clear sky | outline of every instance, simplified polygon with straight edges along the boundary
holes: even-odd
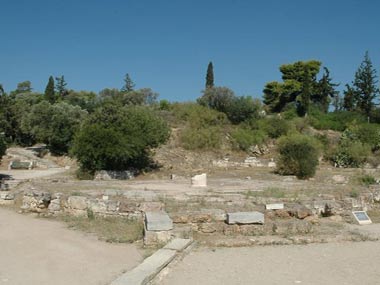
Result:
[[[14,90],[18,82],[30,80],[35,91],[44,91],[49,76],[64,75],[70,89],[99,91],[104,88],[122,88],[124,74],[129,73],[136,84],[136,88],[149,87],[161,94],[159,98],[174,101],[193,100],[200,96],[205,83],[205,75],[208,62],[212,61],[214,65],[215,85],[231,87],[237,95],[249,95],[260,97],[266,82],[280,79],[279,65],[300,60],[317,59],[330,69],[332,77],[343,86],[351,81],[367,49],[377,70],[380,70],[380,1],[374,0],[229,0],[27,0],[0,0],[0,80],[6,91]]]

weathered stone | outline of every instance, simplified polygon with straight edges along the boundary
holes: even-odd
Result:
[[[275,210],[275,213],[277,217],[282,218],[290,218],[290,215],[288,211],[284,210],[280,210],[282,209],[279,210]]]
[[[30,191],[32,192],[28,192],[24,193],[23,199],[23,203],[21,207],[21,209],[25,211],[32,212],[40,213],[46,211],[48,207],[51,200],[51,194],[48,192],[34,191]]]
[[[331,221],[338,222],[342,222],[343,220],[342,216],[338,215],[332,215],[334,216],[330,216],[329,218]]]
[[[121,202],[120,200],[119,211],[121,213],[128,213],[140,211],[139,206],[140,204],[138,202],[130,201],[126,201],[122,200]]]
[[[271,168],[276,168],[277,167],[276,162],[270,161],[272,162],[268,162],[268,167]]]
[[[67,201],[68,206],[70,209],[81,210],[86,210],[87,208],[87,198],[82,196],[70,196]]]
[[[145,229],[144,234],[144,245],[149,246],[157,245],[166,243],[171,239],[172,235],[171,236],[171,231],[150,231]]]
[[[177,251],[169,249],[160,249],[154,253],[154,254],[147,258],[139,265],[130,271],[127,272],[111,283],[111,285],[139,285],[148,284],[149,281],[174,259]]]
[[[97,172],[96,171],[94,180],[110,180],[114,179],[121,180],[126,180],[133,179],[135,176],[135,171],[126,170],[124,171],[114,171],[102,170]]]
[[[145,221],[146,229],[149,231],[168,231],[173,229],[173,223],[172,221],[166,212],[162,211],[158,212],[146,212],[145,215]]]
[[[259,212],[254,211],[252,212],[243,212],[227,213],[227,223],[230,224],[264,224],[264,214]]]
[[[164,204],[161,202],[142,202],[138,207],[139,210],[143,212],[153,212],[162,211],[164,208]]]
[[[0,199],[3,200],[14,200],[15,196],[13,193],[3,192],[4,193],[0,192]]]
[[[193,176],[191,179],[191,183],[192,187],[207,187],[207,174],[205,173],[202,174]]]
[[[31,169],[35,166],[35,162],[33,161],[27,161],[13,160],[15,161],[11,161],[9,165],[9,169],[26,169],[30,170]]]
[[[61,211],[61,200],[62,199],[59,198],[55,199],[51,200],[51,201],[48,207],[49,212],[53,212],[52,213]]]
[[[244,165],[248,167],[261,167],[264,165],[255,157],[247,157],[244,161]]]
[[[284,204],[282,203],[275,203],[271,204],[266,204],[266,209],[269,210],[279,210],[284,209]]]
[[[192,241],[193,240],[189,239],[176,238],[172,240],[164,247],[164,249],[168,249],[175,250],[179,252],[182,251],[188,247],[192,242]]]
[[[338,184],[342,184],[347,182],[347,178],[342,175],[334,175],[332,178],[333,182],[334,182]]]
[[[213,233],[217,231],[216,227],[212,224],[208,223],[203,223],[198,226],[198,231],[202,232],[203,233]]]
[[[299,207],[296,212],[296,217],[299,219],[303,219],[311,215],[312,215],[312,214],[311,210],[310,210],[305,207]]]
[[[318,215],[311,215],[313,216],[308,216],[304,218],[304,221],[310,222],[312,224],[319,224],[319,219]]]

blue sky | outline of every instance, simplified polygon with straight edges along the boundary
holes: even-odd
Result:
[[[260,97],[266,82],[280,79],[279,65],[300,60],[317,59],[330,69],[332,77],[343,85],[351,81],[367,49],[376,68],[380,70],[380,16],[380,1],[360,0],[322,0],[316,1],[292,0],[193,0],[159,0],[0,0],[0,82],[7,91],[15,89],[18,82],[30,80],[35,91],[44,91],[49,75],[57,76],[64,75],[70,89],[99,91],[104,88],[121,88],[125,74],[129,73],[136,84],[136,88],[150,87],[160,94],[160,98],[175,101],[193,100],[199,97],[204,86],[207,65],[210,60],[214,63],[215,85],[231,87],[237,95],[249,95]]]

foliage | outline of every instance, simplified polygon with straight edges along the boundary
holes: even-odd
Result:
[[[285,175],[295,175],[299,178],[303,179],[311,177],[315,175],[317,164],[318,166],[318,158],[320,147],[319,143],[311,137],[303,135],[295,134],[289,136],[285,136],[279,139],[278,144],[279,158],[277,166],[277,170],[280,174]]]
[[[311,125],[315,128],[321,130],[327,130],[344,131],[351,123],[355,122],[359,123],[363,123],[367,120],[360,114],[355,112],[341,111],[326,113],[322,113],[324,112],[312,108],[310,111],[310,115],[309,117]]]
[[[376,69],[374,69],[368,53],[366,51],[364,59],[355,74],[355,78],[353,84],[357,99],[357,108],[367,116],[369,116],[371,111],[374,106],[374,99],[379,95],[379,90],[377,84],[378,82],[376,73]]]
[[[273,116],[275,117],[268,117],[258,121],[259,130],[260,129],[264,130],[267,133],[270,138],[278,138],[281,136],[286,135],[289,131],[291,126],[290,126],[289,122],[277,116]]]
[[[220,148],[222,139],[224,132],[223,127],[227,122],[226,116],[222,113],[194,103],[177,103],[172,106],[176,118],[184,122],[186,126],[180,133],[180,139],[184,148],[189,149],[205,149]]]
[[[214,87],[214,76],[213,67],[213,63],[210,61],[208,65],[206,76],[206,82],[205,86],[206,90]]]
[[[80,108],[89,112],[93,112],[97,106],[99,102],[98,98],[96,93],[92,92],[84,91],[78,91],[69,90],[63,100],[65,102],[66,102],[71,105],[75,106],[79,106]]]
[[[225,112],[229,120],[234,124],[238,124],[245,121],[259,118],[259,112],[261,109],[261,104],[259,100],[255,100],[249,96],[240,96],[238,97],[234,97],[230,103],[230,105],[226,108]]]
[[[57,83],[56,84],[56,91],[60,99],[64,97],[68,94],[68,92],[67,87],[66,89],[67,84],[65,80],[63,75],[59,77],[57,77],[55,78]]]
[[[6,143],[5,138],[0,132],[0,163],[1,161],[2,156],[6,153],[7,144]]]
[[[122,92],[129,92],[134,91],[135,84],[132,80],[129,74],[127,73],[125,76],[124,80],[124,84],[122,88],[121,89]]]
[[[239,127],[231,132],[232,142],[233,140],[233,146],[237,149],[239,149],[244,151],[248,151],[251,146],[256,145],[263,145],[267,141],[267,137],[266,133],[262,130],[252,130],[245,128]]]
[[[98,170],[124,170],[130,168],[136,168],[141,169],[149,165],[149,159],[150,149],[158,146],[166,141],[169,136],[169,129],[165,122],[160,119],[149,109],[142,107],[123,107],[119,105],[108,103],[99,108],[92,114],[91,114],[75,137],[72,153],[79,161],[82,169],[92,173]]]
[[[361,144],[363,143],[355,141],[349,144],[340,144],[333,152],[330,156],[329,159],[333,162],[335,166],[340,167],[359,167],[363,165],[366,161],[371,152],[370,146],[366,144]]]
[[[367,174],[362,176],[359,178],[359,180],[361,184],[368,187],[370,185],[376,184],[377,183],[376,179],[371,175]]]
[[[299,115],[303,116],[308,113],[310,104],[313,103],[326,113],[332,97],[333,98],[337,98],[338,92],[334,90],[337,84],[333,83],[328,69],[324,67],[324,73],[322,77],[318,82],[317,75],[319,73],[321,62],[313,60],[309,61],[300,61],[290,64],[282,65],[280,68],[282,75],[283,82],[278,82],[274,81],[266,84],[264,90],[264,103],[270,112],[282,112],[288,104],[295,104]]]
[[[59,155],[67,153],[72,143],[73,137],[87,113],[77,106],[73,106],[63,102],[52,105],[45,101],[33,106],[28,114],[22,118],[21,129],[26,133],[30,134],[36,141],[46,143],[48,147],[53,154],[59,154]]]
[[[199,98],[198,97],[197,101],[200,105],[205,106],[218,111],[221,112],[226,113],[228,108],[231,104],[232,101],[235,96],[234,92],[230,89],[226,87],[214,87],[210,88],[207,88],[207,89],[203,91],[203,95]]]
[[[45,98],[49,103],[54,104],[56,100],[57,99],[55,95],[54,78],[51,76],[50,75],[48,82],[48,83],[45,89],[45,93],[44,94]]]

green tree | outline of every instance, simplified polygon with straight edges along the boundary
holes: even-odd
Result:
[[[51,76],[50,76],[48,81],[47,86],[46,85],[44,96],[45,94],[45,99],[52,104],[54,104],[56,100],[55,91],[54,82],[54,78]]]
[[[124,80],[124,84],[122,88],[121,89],[122,92],[129,92],[134,91],[135,84],[132,80],[129,74],[127,73],[125,76]]]
[[[203,95],[199,98],[198,97],[197,101],[200,105],[205,106],[218,111],[226,113],[226,112],[228,108],[231,104],[235,96],[234,92],[230,89],[226,87],[214,87],[212,88],[207,88],[207,89],[203,91]]]
[[[307,113],[312,98],[317,98],[314,94],[318,91],[316,77],[320,70],[321,62],[314,60],[308,61],[298,61],[294,63],[280,66],[280,71],[282,75],[283,82],[270,82],[265,85],[264,91],[264,103],[270,112],[281,112],[289,104],[296,104],[299,114],[303,115]]]
[[[358,109],[362,112],[367,116],[369,116],[371,111],[374,106],[374,100],[377,96],[379,94],[379,90],[377,86],[378,81],[377,78],[376,70],[373,66],[372,62],[367,51],[365,54],[364,59],[355,74],[355,78],[353,84],[354,89],[357,94],[358,102]]]
[[[67,84],[64,78],[64,75],[55,78],[56,82],[56,91],[59,96],[60,100],[61,99],[68,94],[68,90],[66,88]]]
[[[83,170],[93,173],[97,170],[105,169],[108,170],[124,170],[134,167],[140,169],[149,165],[150,161],[150,150],[165,142],[169,137],[169,129],[165,122],[154,114],[151,110],[140,106],[132,106],[124,107],[111,102],[108,102],[91,114],[75,137],[72,153],[78,160]]]
[[[0,135],[0,161],[1,163],[2,156],[6,153],[6,149],[7,147],[4,135],[1,132]]]
[[[348,84],[346,84],[346,90],[343,91],[344,95],[343,102],[343,108],[347,111],[352,111],[356,110],[357,100],[358,100],[356,90]]]
[[[28,114],[22,118],[21,129],[26,133],[30,133],[36,141],[46,143],[51,152],[59,155],[66,154],[71,146],[74,134],[79,130],[80,125],[88,113],[77,106],[73,106],[63,102],[57,103],[53,105],[43,100],[42,102],[33,106]]]
[[[32,91],[31,82],[29,81],[24,81],[17,84],[17,87],[15,91],[13,91],[11,95],[16,95],[26,93],[31,93]]]
[[[213,67],[213,63],[210,61],[207,68],[206,78],[206,82],[205,86],[206,90],[214,87],[214,76]]]
[[[328,68],[324,67],[324,72],[321,79],[318,82],[317,87],[317,91],[311,98],[313,103],[319,105],[321,110],[326,113],[328,112],[328,107],[329,109],[330,102],[336,100],[337,97],[339,97],[339,91],[338,91],[334,88],[340,85],[339,84],[333,83]]]

